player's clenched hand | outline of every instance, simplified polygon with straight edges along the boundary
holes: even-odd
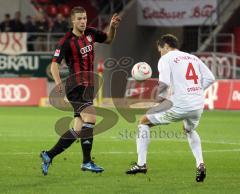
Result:
[[[121,20],[121,19],[117,13],[115,13],[112,17],[110,24],[110,27],[117,28]]]

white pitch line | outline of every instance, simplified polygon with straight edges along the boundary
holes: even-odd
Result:
[[[51,139],[55,137],[57,137],[57,135],[52,135],[54,134],[48,135],[37,135],[31,134],[33,135],[25,134],[22,135],[18,134],[1,134],[0,132],[0,137],[7,138],[15,137],[28,138],[44,138],[40,141],[48,141],[49,137]],[[98,136],[96,136],[96,139],[101,141],[102,142],[122,141],[131,141],[136,139],[134,138],[121,138],[118,136],[111,136],[108,138],[98,138]],[[151,138],[151,141],[161,141],[178,142],[183,143],[187,142],[187,139],[182,137],[178,139],[176,138]],[[203,138],[202,143],[215,144],[235,145],[240,145],[240,142],[234,142],[220,141],[216,141],[204,140]],[[46,139],[47,137],[47,140],[43,140]]]
[[[205,140],[200,141],[203,143],[212,144],[218,144],[233,145],[240,145],[240,142],[234,142],[220,141],[215,141]],[[187,142],[187,139],[177,140],[179,139],[159,139],[165,141],[180,142]]]
[[[55,135],[39,136],[38,134],[37,136],[31,135],[13,135],[15,134],[7,135],[6,136],[1,134],[0,133],[0,137],[8,138],[15,137],[28,138],[26,137],[33,138],[44,138],[39,141],[44,141],[44,142],[48,141],[54,137],[58,137]],[[114,136],[110,136],[109,138],[97,138],[97,136],[96,135],[96,139],[102,142],[107,142],[120,141],[124,142],[125,141],[130,141],[135,140],[134,138],[122,139],[118,137]],[[179,139],[173,138],[151,138],[151,141],[166,141],[173,142],[186,143],[187,141],[187,139],[183,138]],[[202,143],[213,144],[233,145],[240,145],[240,142],[232,142],[222,141],[218,141],[202,140]],[[24,140],[26,139],[21,139]],[[28,139],[31,140],[33,139]]]
[[[136,152],[130,152],[114,151],[115,152],[109,151],[111,152],[96,152],[92,155],[110,154],[115,155],[122,155],[127,154],[125,155],[132,154],[136,154]],[[38,152],[11,152],[13,153],[7,152],[0,152],[0,155],[37,155],[40,153]],[[226,152],[240,152],[240,149],[216,149],[214,150],[203,150],[203,152],[208,153]],[[189,153],[192,151],[174,151],[171,150],[167,151],[162,151],[152,152],[148,152],[148,154],[163,154],[180,153]],[[69,152],[66,154],[80,154],[80,152]]]

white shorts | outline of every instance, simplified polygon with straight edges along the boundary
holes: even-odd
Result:
[[[198,125],[203,111],[202,109],[185,112],[181,112],[181,113],[174,111],[174,107],[172,107],[172,108],[166,111],[152,114],[146,114],[147,117],[150,122],[155,125],[161,125],[168,124],[174,122],[183,121],[184,127],[187,132],[195,129]]]

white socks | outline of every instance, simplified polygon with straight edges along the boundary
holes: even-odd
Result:
[[[192,131],[188,133],[187,134],[187,138],[191,149],[194,156],[196,160],[196,164],[197,168],[201,163],[204,163],[203,160],[201,144],[201,142],[200,138],[198,134],[194,129],[193,131]]]
[[[142,167],[145,163],[146,164],[147,157],[147,153],[148,145],[150,141],[150,129],[148,125],[145,125],[142,124],[138,125],[138,131],[136,139],[137,146],[138,160],[137,164]],[[191,131],[192,132],[187,133],[187,137],[189,144],[189,145],[196,160],[196,164],[197,168],[201,163],[204,163],[203,160],[201,144],[201,142],[200,138],[198,134],[195,130]]]
[[[142,124],[138,125],[138,130],[136,140],[137,146],[138,160],[137,164],[140,166],[144,166],[142,165],[146,164],[147,155],[147,151],[148,145],[150,141],[150,129],[148,125],[145,125]]]

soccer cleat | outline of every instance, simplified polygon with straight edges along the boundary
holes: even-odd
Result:
[[[147,172],[147,167],[145,163],[143,166],[140,166],[136,163],[134,163],[132,167],[128,170],[127,169],[126,174],[134,174],[134,175],[138,173],[142,173],[146,174]]]
[[[89,171],[97,173],[100,173],[104,171],[104,169],[102,167],[98,166],[92,161],[89,162],[85,163],[84,162],[81,166],[81,170],[84,171]]]
[[[198,167],[196,173],[196,181],[199,182],[203,182],[206,176],[206,169],[204,164],[202,162]]]
[[[50,165],[52,162],[51,158],[47,155],[46,151],[42,151],[40,154],[40,158],[42,159],[42,166],[41,167],[43,175],[46,176],[48,172],[48,169]]]

